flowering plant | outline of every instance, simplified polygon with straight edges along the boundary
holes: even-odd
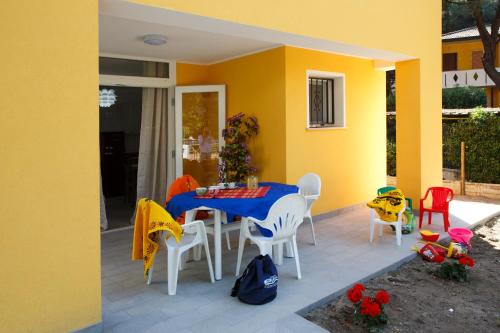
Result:
[[[225,141],[225,145],[220,152],[219,175],[219,182],[241,182],[249,175],[257,171],[252,165],[252,161],[248,145],[249,140],[258,134],[259,130],[259,126],[256,117],[252,116],[245,116],[242,112],[227,119],[226,128],[222,130],[222,135]]]
[[[460,282],[465,282],[469,280],[468,273],[468,268],[466,267],[472,268],[475,263],[471,257],[467,256],[463,256],[456,262],[451,263],[447,262],[442,263],[438,269],[435,273],[438,277],[449,280],[454,280]]]
[[[354,305],[355,310],[354,315],[354,322],[363,324],[367,326],[369,331],[376,331],[383,325],[387,324],[387,317],[384,310],[384,305],[389,303],[390,295],[384,290],[378,291],[374,297],[363,296],[363,292],[367,289],[361,284],[356,284],[348,290],[347,297]]]

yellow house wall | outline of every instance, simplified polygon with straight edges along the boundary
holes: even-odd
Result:
[[[414,105],[398,103],[399,107],[418,113],[420,120],[420,132],[416,133],[414,126],[400,122],[396,124],[397,131],[416,134],[401,137],[404,146],[417,138],[418,142],[415,148],[421,160],[421,166],[406,165],[409,170],[396,171],[404,184],[412,188],[412,196],[418,197],[424,194],[426,188],[430,186],[440,186],[442,182],[442,165],[437,165],[442,161],[441,138],[441,1],[431,0],[414,1],[406,0],[380,0],[375,3],[347,0],[320,0],[315,2],[313,11],[310,3],[298,0],[288,1],[282,0],[276,1],[256,0],[249,4],[232,0],[220,0],[216,2],[201,2],[178,0],[133,0],[133,2],[155,6],[183,12],[282,31],[360,46],[404,53],[419,59],[417,71],[421,85],[418,108]],[[399,158],[410,159],[416,152],[402,151]],[[412,76],[402,79],[410,84]],[[355,16],[357,24],[352,24]],[[315,15],[305,15],[311,12]]]
[[[0,260],[2,267],[0,278],[0,332],[67,332],[99,322],[101,317],[99,208],[98,97],[98,1],[59,1],[55,0],[23,2],[14,0],[3,0],[0,4],[0,29],[3,33],[3,45],[0,60],[2,76],[0,86],[0,143],[1,168],[0,177]]]
[[[322,195],[314,207],[314,214],[323,213],[372,199],[377,188],[386,184],[386,154],[385,139],[386,135],[385,114],[385,72],[374,69],[372,61],[290,47],[286,47],[286,145],[287,183],[296,183],[304,173],[313,172],[319,174],[322,180]],[[345,73],[346,129],[306,129],[307,110],[306,83],[308,70],[312,70],[341,73]]]
[[[472,51],[483,51],[483,46],[481,41],[478,39],[476,40],[471,40],[451,42],[442,42],[442,53],[457,53],[457,70],[468,70],[472,69]],[[498,67],[500,63],[500,44],[497,48],[497,56],[496,63]]]
[[[201,76],[193,75],[199,66],[184,64],[177,67],[176,76],[178,81],[185,85],[202,84],[226,84],[226,113],[228,117],[241,112],[256,116],[261,126],[261,131],[250,146],[254,164],[258,170],[258,175],[261,180],[268,181],[284,182],[286,178],[285,171],[285,49],[282,47],[251,55],[202,68]]]

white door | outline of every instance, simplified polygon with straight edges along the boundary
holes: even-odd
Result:
[[[218,184],[218,172],[219,152],[224,144],[222,130],[225,126],[225,85],[205,85],[203,86],[179,86],[175,88],[175,133],[176,151],[175,155],[176,167],[176,178],[188,173],[192,176],[203,186]]]

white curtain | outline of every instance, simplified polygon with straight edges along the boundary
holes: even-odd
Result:
[[[108,222],[106,214],[105,199],[103,194],[102,181],[102,177],[100,174],[100,225],[103,230],[107,230],[108,228]]]
[[[162,205],[166,197],[167,175],[167,142],[168,90],[156,88],[143,88],[142,111],[137,180],[137,198],[150,198]],[[167,64],[159,63],[148,63],[146,70],[148,76],[165,77],[164,72],[168,70]]]

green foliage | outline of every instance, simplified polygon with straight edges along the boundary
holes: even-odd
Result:
[[[467,4],[462,4],[454,3],[448,0],[442,0],[442,29],[443,33],[454,31],[473,26],[475,26],[476,23],[472,15],[470,8]],[[490,23],[494,21],[496,10],[496,2],[499,0],[482,0],[482,9],[485,22]]]
[[[456,262],[452,263],[446,262],[439,266],[439,268],[435,271],[435,275],[443,279],[450,280],[454,280],[460,282],[468,282],[468,272],[465,266],[460,264]]]
[[[443,153],[446,165],[456,169],[460,168],[460,143],[464,141],[466,146],[465,153],[465,168],[466,180],[473,182],[490,183],[500,183],[500,117],[491,113],[488,113],[479,108],[467,119],[463,120],[447,125],[445,131]]]
[[[392,94],[387,95],[386,100],[386,110],[389,111],[395,111],[396,109],[396,99],[395,94],[391,93]]]
[[[394,141],[387,140],[386,151],[387,149],[387,175],[392,176],[396,176],[396,145]]]
[[[456,87],[454,88],[443,89],[442,94],[442,107],[445,109],[453,109],[474,108],[480,106],[486,106],[487,102],[487,98],[484,89],[475,87]]]
[[[219,166],[219,181],[236,182],[242,182],[247,176],[256,171],[252,164],[250,152],[248,147],[248,143],[250,139],[258,134],[259,130],[259,126],[256,117],[246,117],[242,112],[228,119],[226,127],[222,133],[225,140],[225,144],[220,153],[221,162]]]

